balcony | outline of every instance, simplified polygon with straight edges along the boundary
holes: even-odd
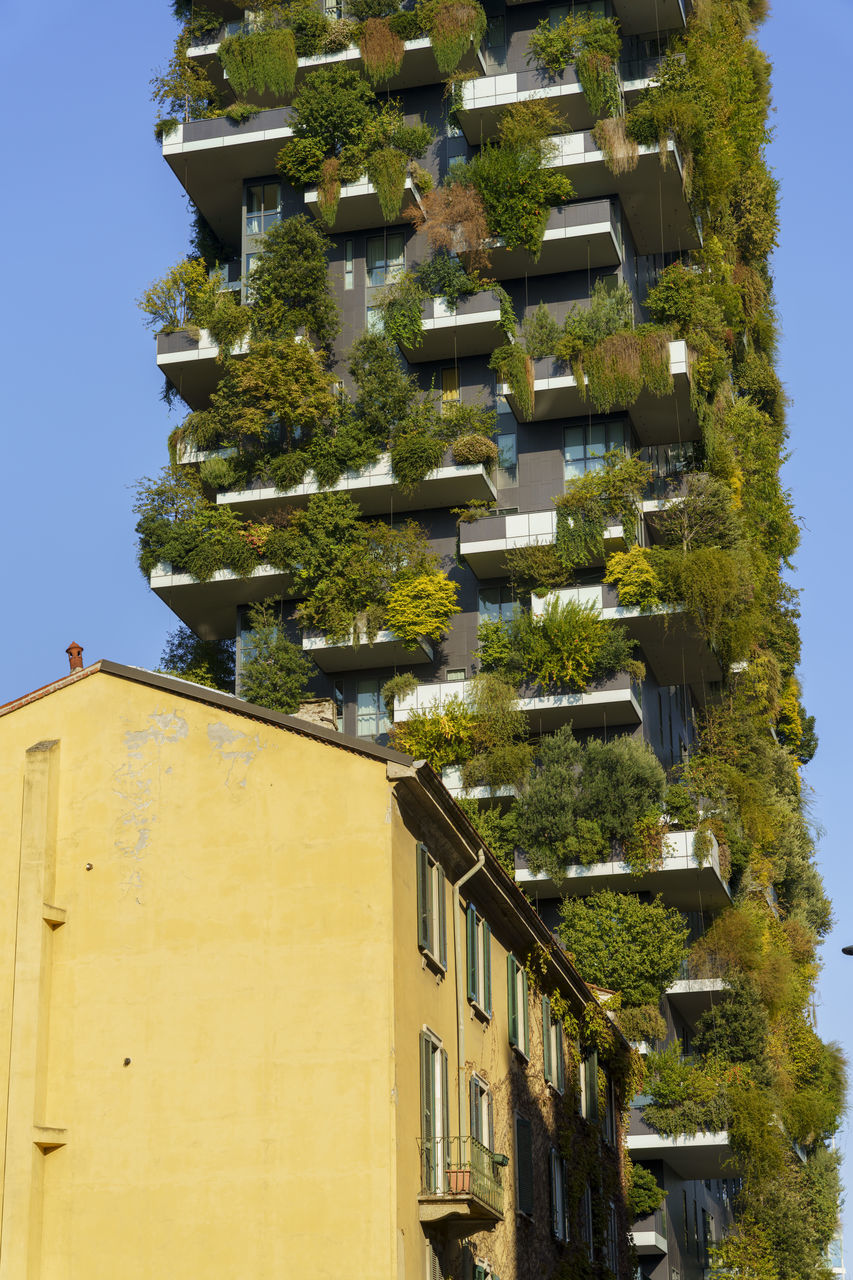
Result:
[[[620,31],[625,35],[642,33],[657,30],[664,32],[680,30],[685,26],[686,18],[683,0],[613,0],[612,6],[614,15],[619,21]],[[533,2],[532,0],[506,0],[512,6]]]
[[[617,195],[634,240],[636,251],[642,255],[701,247],[701,235],[685,194],[682,159],[675,142],[667,142],[666,167],[662,166],[659,146],[639,146],[636,168],[615,175],[610,169],[590,130],[553,137],[556,153],[547,164],[561,171],[571,180],[577,197],[583,199]]]
[[[307,631],[303,633],[302,646],[304,654],[312,659],[321,670],[327,673],[383,667],[416,665],[433,661],[433,649],[425,639],[420,639],[415,646],[408,646],[391,630],[380,630],[371,642],[355,633],[345,641],[332,641],[320,632]]]
[[[243,196],[243,184],[245,179],[276,172],[276,158],[285,141],[292,137],[289,106],[259,112],[259,114],[238,124],[221,117],[180,124],[162,140],[163,156],[193,202],[201,211],[218,237],[226,244],[237,246],[241,243]]]
[[[719,850],[716,840],[711,835],[712,847],[709,856],[701,863],[694,852],[695,831],[669,831],[665,837],[662,864],[657,869],[635,874],[627,863],[616,857],[608,861],[585,866],[578,865],[566,867],[564,880],[558,884],[545,873],[530,872],[524,853],[516,853],[516,882],[542,899],[566,896],[579,897],[606,889],[616,892],[647,893],[653,896],[660,895],[667,906],[683,911],[697,910],[699,906],[712,912],[730,903],[730,891],[720,869]]]
[[[542,693],[536,690],[522,691],[518,700],[518,707],[526,715],[531,735],[549,732],[568,722],[578,729],[626,726],[636,726],[642,722],[641,697],[640,690],[627,675],[621,674],[599,686],[581,693],[569,692]],[[451,697],[467,698],[471,682],[466,680],[423,683],[409,696],[395,700],[394,723],[407,720],[412,713],[439,711]]]
[[[673,388],[671,393],[658,398],[645,389],[631,406],[613,406],[614,412],[621,408],[628,413],[641,445],[671,444],[700,438],[698,417],[691,403],[690,357],[686,343],[682,340],[669,342]],[[544,421],[562,418],[586,417],[594,409],[590,400],[584,398],[571,371],[553,356],[534,361],[534,407],[531,421]],[[526,421],[517,399],[508,384],[499,384],[496,393],[506,398],[518,421]]]
[[[631,1231],[631,1237],[635,1252],[641,1257],[652,1257],[665,1255],[668,1251],[667,1242],[667,1234],[666,1213],[664,1208],[660,1208],[653,1213],[635,1222]]]
[[[456,114],[468,144],[479,145],[488,139],[496,137],[498,124],[505,106],[518,102],[543,98],[565,119],[570,131],[589,129],[595,123],[573,67],[567,67],[561,75],[553,77],[536,68],[488,76],[464,82],[462,86],[462,105]]]
[[[527,249],[507,249],[501,239],[491,242],[489,275],[499,280],[618,266],[622,260],[622,234],[617,202],[607,199],[594,201],[580,201],[552,208],[549,217],[539,258],[535,263]]]
[[[330,228],[320,211],[319,192],[316,188],[306,191],[304,197],[306,208],[320,223],[323,228],[335,233],[346,233],[407,222],[406,211],[420,205],[418,192],[411,178],[406,179],[403,199],[398,216],[389,222],[383,214],[375,188],[367,178],[363,177],[357,182],[342,185],[335,219]]]
[[[514,786],[477,786],[466,788],[463,784],[461,766],[444,766],[441,771],[442,783],[454,799],[468,799],[485,800],[504,799],[511,800],[517,798],[518,792]]]
[[[400,349],[410,363],[444,360],[454,360],[460,357],[488,354],[507,340],[501,326],[501,314],[498,301],[489,289],[460,299],[454,309],[442,298],[429,299],[422,306],[423,329],[419,346],[400,345]]]
[[[508,576],[507,551],[511,549],[554,544],[556,536],[557,513],[555,507],[544,511],[485,517],[460,526],[460,552],[479,579]],[[613,523],[606,527],[603,534],[606,553],[625,548],[624,532],[621,524]]]
[[[700,691],[721,678],[722,672],[718,659],[692,619],[684,610],[666,604],[646,613],[638,609],[620,606],[617,589],[606,582],[589,586],[560,588],[542,597],[533,596],[531,605],[534,616],[540,615],[551,600],[595,606],[602,620],[622,623],[637,643],[647,664],[658,683],[664,685],[688,683]]]
[[[445,464],[431,472],[410,492],[402,492],[393,474],[389,454],[385,453],[371,466],[355,471],[345,471],[334,485],[320,485],[310,471],[303,483],[284,491],[260,484],[245,491],[220,493],[216,500],[219,505],[229,506],[247,516],[256,518],[285,506],[305,506],[312,496],[320,492],[348,493],[358,504],[365,515],[375,515],[451,507],[477,501],[496,501],[496,489],[484,464],[455,464],[448,459]]]
[[[508,1163],[506,1156],[494,1153],[472,1137],[420,1139],[418,1143],[421,1169],[421,1187],[419,1197],[419,1218],[422,1223],[435,1225],[456,1223],[471,1224],[471,1230],[477,1230],[494,1225],[503,1218],[504,1198],[502,1179],[503,1169]]]
[[[708,977],[688,978],[678,978],[665,992],[671,1005],[689,1027],[695,1027],[697,1020],[702,1014],[711,1010],[729,988],[728,982],[718,977]]]
[[[158,334],[156,340],[156,363],[191,409],[198,410],[206,407],[208,398],[219,382],[223,369],[218,346],[207,330],[184,329],[168,334]],[[236,356],[248,352],[248,341],[233,349]]]
[[[402,67],[399,74],[381,87],[383,92],[387,89],[394,92],[404,89],[443,83],[446,77],[438,68],[429,37],[420,37],[405,42]],[[245,23],[233,22],[224,25],[216,35],[205,43],[192,44],[187,55],[204,66],[211,79],[221,91],[228,85],[218,54],[220,41],[227,34],[236,34],[245,29]],[[342,51],[299,57],[296,80],[297,88],[309,72],[320,67],[342,64],[361,73],[363,69],[363,61],[359,47],[354,45]],[[472,71],[477,63],[477,51],[472,45],[459,62],[461,71]],[[267,95],[252,99],[262,106],[275,106],[277,100]]]
[[[218,570],[208,582],[200,582],[189,574],[173,573],[170,565],[163,563],[150,573],[150,589],[192,630],[203,640],[233,639],[236,632],[236,613],[238,606],[272,597],[285,597],[291,594],[292,586],[288,575],[269,565],[260,565],[249,577],[238,576],[230,570]]]
[[[631,1115],[626,1147],[633,1161],[662,1160],[671,1167],[677,1176],[687,1181],[696,1181],[733,1177],[738,1173],[728,1131],[700,1132],[694,1135],[680,1135],[665,1137],[655,1132],[643,1122],[641,1110],[634,1108]]]

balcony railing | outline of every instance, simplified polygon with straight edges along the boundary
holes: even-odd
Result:
[[[493,1152],[473,1137],[442,1137],[419,1140],[421,1166],[421,1199],[462,1202],[468,1204],[463,1216],[476,1216],[476,1207],[466,1203],[473,1201],[482,1209],[490,1211],[488,1216],[503,1217],[504,1195],[502,1181],[502,1171],[507,1162],[507,1157]]]

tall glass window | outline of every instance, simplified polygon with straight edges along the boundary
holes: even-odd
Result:
[[[389,731],[391,722],[385,703],[380,694],[381,682],[375,679],[358,680],[357,689],[357,735],[361,737],[376,737]]]
[[[567,480],[604,466],[604,454],[615,449],[628,451],[630,444],[630,430],[626,421],[593,423],[564,427],[564,473]]]
[[[506,585],[492,588],[482,588],[479,593],[479,615],[480,621],[498,621],[509,622],[518,612],[520,608],[519,602],[513,599],[511,588]]]
[[[398,232],[390,232],[386,235],[368,238],[366,263],[367,273],[367,283],[371,288],[384,286],[399,278],[405,268],[404,235]]]
[[[247,188],[246,197],[246,231],[249,236],[265,234],[273,225],[281,220],[281,184],[276,182],[250,184]]]
[[[495,436],[495,440],[498,450],[498,483],[503,486],[509,486],[517,484],[517,434],[514,429],[510,431],[499,431]]]
[[[460,387],[458,366],[441,369],[441,406],[442,412],[451,406],[459,404],[460,398]]]

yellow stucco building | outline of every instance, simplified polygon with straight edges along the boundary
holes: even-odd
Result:
[[[181,681],[101,661],[0,709],[0,1105],[3,1133],[0,1280],[281,1280],[285,1277],[420,1280],[432,1276],[545,1278],[581,1257],[622,1276],[630,1264],[619,1183],[618,1098],[588,1039],[578,1053],[571,1031],[600,1024],[600,1009],[541,921],[429,769],[394,753]]]

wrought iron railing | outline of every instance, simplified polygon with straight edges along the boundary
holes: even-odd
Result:
[[[507,1164],[507,1157],[493,1152],[473,1137],[442,1137],[419,1140],[421,1164],[421,1195],[438,1198],[453,1197],[473,1197],[499,1215],[503,1214],[502,1168]]]

